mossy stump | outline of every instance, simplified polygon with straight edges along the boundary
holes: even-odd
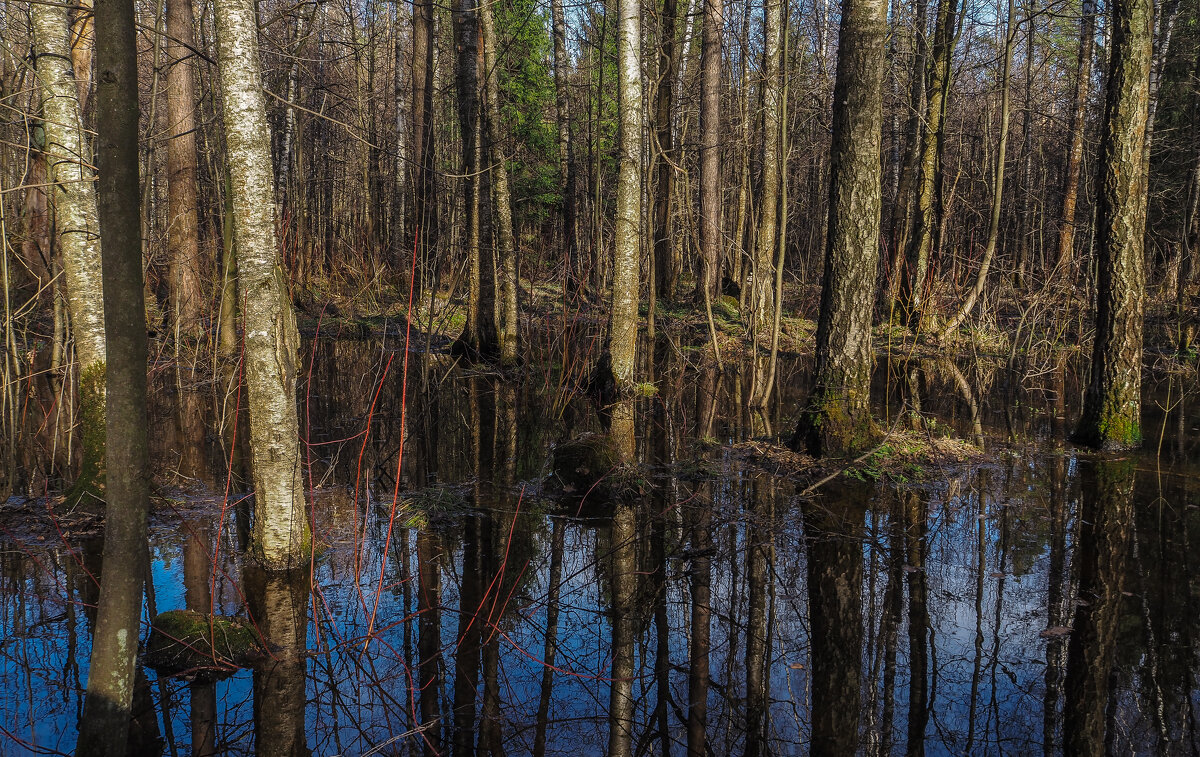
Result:
[[[183,675],[214,680],[231,674],[238,669],[258,662],[268,655],[266,646],[255,629],[244,621],[233,617],[206,614],[189,610],[173,610],[161,613],[154,618],[145,658],[145,664],[166,675]]]
[[[613,496],[623,485],[626,477],[621,475],[625,468],[622,464],[620,452],[611,436],[606,434],[588,433],[558,445],[552,453],[551,466],[552,475],[551,484],[563,493],[580,497],[587,496],[606,498]]]

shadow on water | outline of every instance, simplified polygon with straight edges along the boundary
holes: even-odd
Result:
[[[296,755],[727,754],[1194,753],[1197,749],[1197,568],[1190,549],[1198,532],[1199,415],[1176,379],[1164,378],[1146,393],[1148,452],[1113,460],[1065,446],[1080,394],[1077,375],[1068,363],[1023,376],[996,365],[942,360],[881,361],[875,388],[882,425],[979,441],[989,452],[981,462],[837,478],[803,499],[794,483],[757,469],[735,453],[733,444],[791,430],[808,366],[782,360],[775,396],[764,412],[747,410],[754,372],[693,366],[687,353],[662,346],[645,370],[658,393],[602,412],[571,392],[566,360],[530,361],[536,380],[515,384],[453,365],[445,356],[417,356],[406,396],[388,344],[321,340],[300,405],[318,553],[310,576],[265,576],[240,558],[250,515],[245,497],[245,419],[236,412],[237,388],[171,375],[156,391],[153,430],[159,496],[151,527],[148,614],[175,609],[247,618],[270,648],[262,662],[223,678],[139,673],[137,722],[131,725],[139,753]],[[73,748],[87,671],[101,554],[95,529],[45,522],[38,500],[12,499],[0,514],[0,753],[67,753]],[[616,501],[587,490],[557,496],[546,482],[553,448],[585,433],[610,435],[619,455],[638,462]],[[59,464],[39,436],[23,454],[29,481],[45,487]]]

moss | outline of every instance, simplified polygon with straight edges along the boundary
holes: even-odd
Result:
[[[659,392],[657,387],[653,383],[645,382],[640,382],[633,385],[633,393],[635,397],[649,398],[657,396]]]
[[[105,384],[106,380],[106,365],[101,361],[84,368],[79,377],[79,399],[82,463],[79,475],[66,497],[66,502],[69,507],[85,504],[103,502],[105,489],[106,436]]]
[[[228,675],[238,668],[250,665],[268,655],[266,645],[252,626],[237,618],[206,614],[189,610],[174,610],[161,613],[154,618],[145,656],[145,664],[169,676],[184,673],[213,678]]]
[[[739,321],[741,316],[739,303],[737,298],[729,295],[722,295],[715,300],[712,304],[713,313],[729,321]]]

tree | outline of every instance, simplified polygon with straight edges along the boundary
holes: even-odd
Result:
[[[1062,201],[1060,208],[1060,228],[1057,247],[1056,267],[1068,270],[1073,260],[1077,225],[1075,217],[1083,158],[1087,105],[1090,92],[1093,53],[1095,44],[1095,11],[1094,0],[1084,0],[1082,8],[1082,21],[1077,62],[1077,69],[1071,114]]]
[[[1111,7],[1112,50],[1096,188],[1096,310],[1092,366],[1081,421],[1074,438],[1081,443],[1100,448],[1134,448],[1141,442],[1141,371],[1145,290],[1144,241],[1146,217],[1146,163],[1143,152],[1148,113],[1152,39],[1153,0],[1115,0]]]
[[[781,80],[783,5],[785,0],[764,0],[762,86],[762,150],[758,218],[747,285],[750,291],[751,333],[755,340],[767,339],[770,334],[774,303],[775,262],[778,240],[777,226],[781,165],[782,114],[783,108]]]
[[[639,252],[642,224],[641,168],[643,116],[643,92],[640,67],[641,57],[641,9],[637,0],[618,0],[618,94],[620,102],[619,161],[616,194],[616,208],[612,290],[607,351],[611,360],[609,372],[618,391],[624,393],[631,389],[636,363],[639,291]]]
[[[883,80],[887,0],[844,0],[835,87],[827,243],[817,339],[814,387],[793,439],[793,447],[805,447],[814,455],[848,453],[864,447],[876,436],[869,405],[872,360],[872,313],[878,264],[882,193],[881,144]]]
[[[170,283],[169,287],[174,325],[177,336],[195,339],[202,331],[202,308],[203,300],[199,216],[196,99],[196,78],[192,59],[195,46],[193,29],[194,18],[191,0],[169,0],[166,5],[166,37],[164,45],[166,60],[166,98],[168,127],[167,152],[167,235],[169,247]]]
[[[577,292],[582,291],[584,284],[584,277],[579,258],[577,223],[577,200],[576,195],[573,141],[571,137],[567,76],[570,60],[567,52],[565,19],[562,0],[551,0],[554,59],[554,78],[559,157],[559,188],[562,198],[562,241],[566,258],[566,268],[572,289]]]
[[[311,548],[301,472],[296,397],[298,333],[280,262],[275,223],[276,210],[268,128],[257,38],[258,30],[253,0],[219,0],[215,6],[219,73],[223,95],[223,117],[232,200],[238,283],[245,334],[245,364],[255,496],[255,517],[252,551],[265,569],[282,570],[300,566]]]
[[[945,339],[957,328],[972,310],[984,288],[989,270],[997,249],[999,239],[1010,115],[1010,94],[1011,66],[1017,31],[1015,1],[1009,0],[1008,5],[1005,42],[1002,61],[1001,84],[1000,126],[993,183],[993,194],[986,243],[975,280],[961,305],[947,321],[939,332],[939,338]]]
[[[99,205],[98,218],[105,251],[103,259],[104,321],[107,352],[106,429],[107,472],[104,559],[84,713],[80,728],[77,755],[125,755],[133,695],[147,550],[146,522],[149,503],[149,452],[146,396],[148,350],[145,323],[139,193],[138,126],[139,119],[134,6],[132,0],[98,0],[95,7],[97,83],[95,102],[98,130]]]
[[[701,274],[697,279],[697,291],[700,298],[710,301],[718,294],[722,239],[721,164],[720,146],[721,140],[720,96],[724,15],[723,0],[704,0],[701,57],[700,130],[699,163],[699,244],[701,263]]]
[[[518,317],[517,297],[518,277],[508,176],[501,137],[500,89],[496,44],[496,35],[491,4],[483,1],[478,7],[483,49],[485,107],[483,119],[487,141],[487,153],[492,167],[490,173],[492,194],[494,231],[497,247],[495,259],[497,294],[499,300],[498,327],[501,365],[508,366],[517,363]]]
[[[935,25],[935,36],[926,73],[926,99],[924,125],[921,134],[914,226],[907,243],[900,295],[903,317],[911,329],[919,328],[925,306],[925,286],[939,222],[945,119],[952,77],[952,59],[957,36],[958,0],[939,0]]]
[[[674,88],[677,66],[675,44],[677,20],[677,0],[663,0],[658,31],[657,97],[654,128],[656,143],[652,148],[657,176],[654,190],[655,196],[653,207],[653,257],[655,294],[658,299],[668,300],[673,299],[678,272],[674,254],[675,245],[671,232],[671,219],[676,157],[674,153],[673,112],[675,96]]]
[[[65,5],[36,4],[31,6],[38,82],[41,91],[49,177],[52,184],[53,216],[61,253],[67,305],[77,361],[83,463],[80,474],[67,499],[76,500],[87,494],[99,495],[103,490],[104,472],[105,404],[104,400],[106,347],[102,304],[103,298],[101,253],[95,189],[90,151],[84,132],[78,91],[68,47],[68,21]]]

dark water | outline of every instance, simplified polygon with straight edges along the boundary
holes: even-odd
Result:
[[[152,523],[149,613],[184,608],[251,617],[277,648],[276,658],[218,681],[163,677],[144,669],[131,733],[141,753],[190,754],[604,754],[612,742],[625,754],[686,754],[689,730],[706,733],[709,754],[864,754],[1195,753],[1199,661],[1197,633],[1200,445],[1198,402],[1166,375],[1147,380],[1147,452],[1115,459],[1085,454],[1060,441],[1077,413],[1079,382],[1070,365],[1039,370],[929,361],[881,366],[877,385],[881,423],[909,425],[918,410],[928,433],[985,437],[986,460],[972,465],[928,465],[895,478],[839,477],[802,500],[794,482],[760,471],[733,451],[732,444],[789,430],[807,367],[785,359],[772,406],[761,413],[746,410],[753,372],[695,367],[696,353],[666,348],[647,369],[659,392],[634,408],[641,492],[624,504],[551,495],[543,483],[553,446],[602,425],[594,406],[570,393],[587,363],[583,354],[530,362],[528,379],[512,384],[413,353],[402,393],[403,354],[377,342],[318,341],[301,404],[316,534],[331,547],[316,560],[311,582],[264,578],[246,569],[239,555],[248,521],[238,442],[230,443],[237,393],[218,380],[181,391],[173,371],[160,373],[153,426],[159,496]],[[87,673],[101,547],[89,525],[35,518],[40,503],[13,498],[0,523],[0,753],[68,753],[73,747]],[[21,458],[21,488],[53,486],[55,457],[35,425]],[[706,723],[688,702],[706,702]]]

